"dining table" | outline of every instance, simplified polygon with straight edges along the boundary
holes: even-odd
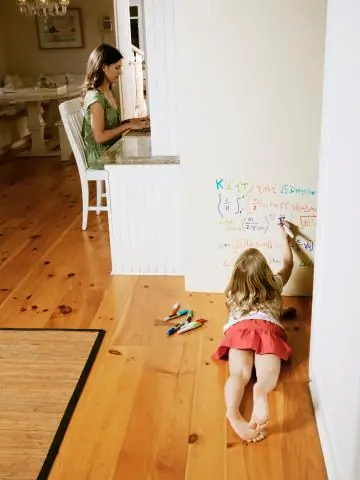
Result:
[[[18,155],[24,157],[40,157],[59,156],[60,154],[56,144],[52,141],[46,142],[44,136],[45,122],[43,116],[43,104],[49,102],[52,115],[60,122],[60,117],[58,109],[59,104],[68,99],[74,98],[80,95],[82,87],[73,85],[66,85],[54,88],[40,87],[35,87],[16,89],[0,89],[0,104],[24,104],[27,110],[28,124],[28,128],[31,138],[31,149],[22,151]]]

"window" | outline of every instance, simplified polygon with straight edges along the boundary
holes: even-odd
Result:
[[[138,6],[131,6],[129,7],[130,15],[130,21],[131,39],[131,43],[136,47],[141,49],[140,45],[139,24],[139,15]]]
[[[130,17],[133,17],[138,18],[138,6],[130,6]]]

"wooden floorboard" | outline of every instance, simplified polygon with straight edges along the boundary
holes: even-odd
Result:
[[[0,165],[0,327],[103,328],[108,332],[78,405],[50,476],[50,480],[200,480],[315,480],[325,480],[326,476],[307,383],[307,375],[311,304],[309,299],[292,298],[285,301],[297,307],[299,314],[296,320],[288,322],[287,329],[294,351],[293,363],[283,369],[278,389],[270,396],[271,420],[268,439],[257,445],[243,445],[225,421],[223,391],[228,367],[211,362],[211,355],[221,337],[225,314],[223,295],[202,295],[185,292],[182,277],[111,277],[107,216],[90,214],[88,231],[81,232],[81,198],[79,180],[75,165],[65,165],[55,158],[27,159],[9,159]],[[166,327],[157,322],[178,299],[208,321],[207,327],[186,335],[168,338],[165,333]],[[245,413],[249,416],[251,409],[251,384],[244,398]],[[112,348],[117,354],[109,354]]]

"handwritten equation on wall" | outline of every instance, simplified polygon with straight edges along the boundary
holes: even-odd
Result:
[[[250,183],[245,181],[217,178],[215,182],[215,203],[217,211],[217,232],[216,237],[218,253],[223,267],[231,268],[241,252],[248,248],[257,248],[263,252],[270,264],[274,268],[282,266],[283,256],[283,246],[279,227],[280,221],[287,221],[292,224],[295,237],[291,242],[295,252],[294,259],[295,266],[308,268],[313,266],[314,242],[317,215],[316,200],[316,189],[306,186],[278,183]]]

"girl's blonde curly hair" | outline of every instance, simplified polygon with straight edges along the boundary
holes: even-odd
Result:
[[[225,292],[228,298],[227,303],[228,308],[235,314],[241,316],[248,313],[259,311],[269,314],[279,319],[281,308],[281,286],[275,277],[264,256],[258,249],[250,248],[243,252],[236,261],[233,270],[230,280]]]

